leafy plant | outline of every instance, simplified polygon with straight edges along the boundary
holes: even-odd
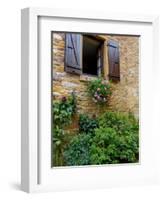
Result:
[[[67,149],[65,149],[64,155],[65,165],[77,165],[100,164],[106,164],[125,163],[129,163],[138,162],[139,158],[139,127],[138,122],[133,115],[128,115],[120,113],[108,112],[102,115],[99,119],[97,127],[88,124],[90,118],[85,115],[81,117],[81,127],[82,133],[74,137],[70,143]]]
[[[115,144],[116,140],[116,132],[114,129],[110,128],[100,128],[95,131],[95,135],[93,139],[92,140],[92,144],[90,148],[90,156],[91,164],[108,164],[114,162],[114,163],[118,163],[118,150]]]
[[[63,152],[65,140],[65,132],[64,128],[71,123],[72,117],[74,114],[76,110],[76,99],[74,93],[72,93],[72,95],[68,97],[63,97],[59,100],[53,102],[53,136],[52,134],[53,140],[53,148],[54,154],[53,163],[56,167],[57,166],[63,165]]]
[[[91,136],[86,134],[80,134],[76,136],[74,136],[74,137],[71,141],[69,145],[65,151],[64,152],[64,157],[65,165],[70,166],[86,165],[90,164],[90,159],[89,150],[91,143]]]
[[[128,131],[132,133],[138,133],[139,126],[138,121],[131,113],[129,115],[127,114],[122,113],[118,112],[107,112],[100,116],[98,120],[99,124],[99,126],[105,128],[109,127],[114,129],[115,130],[117,134],[122,134]]]
[[[98,122],[97,119],[95,115],[92,116],[92,118],[85,114],[81,114],[79,117],[79,132],[81,133],[83,132],[87,134],[91,134],[94,133],[95,128],[99,127],[98,126]]]
[[[109,83],[99,78],[100,79],[97,79],[93,80],[88,83],[88,92],[92,98],[92,99],[95,103],[99,103],[102,104],[106,102],[107,102],[109,94],[110,96],[111,94],[111,88]]]
[[[65,131],[57,126],[55,126],[55,128],[53,130],[53,150],[55,153],[53,156],[53,164],[56,166],[61,166],[63,163],[62,153],[63,151],[63,144],[65,139],[64,134],[65,136]]]
[[[53,142],[55,142],[56,146],[60,146],[61,145],[61,141],[63,141],[64,137],[65,134],[63,129],[62,129],[57,126],[55,126],[55,128],[53,130]]]
[[[118,159],[120,163],[127,162],[136,162],[138,161],[139,153],[139,122],[131,113],[127,114],[116,112],[107,112],[100,117],[99,118],[99,126],[102,128],[109,128],[107,127],[114,129],[116,132],[116,138],[115,144],[117,144],[119,158]]]
[[[76,110],[76,99],[74,93],[72,93],[72,95],[68,97],[63,96],[60,100],[56,101],[53,102],[53,116],[54,126],[58,125],[60,127],[65,127],[65,126],[70,124],[71,120],[72,117]]]
[[[139,151],[138,144],[138,134],[134,134],[131,132],[126,131],[125,133],[121,135],[117,134],[116,130],[112,128],[100,128],[95,130],[95,135],[92,140],[92,144],[90,148],[90,160],[91,164],[107,164],[124,163],[128,163],[137,162],[138,160],[138,149]]]

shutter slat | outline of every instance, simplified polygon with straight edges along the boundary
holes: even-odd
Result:
[[[110,41],[108,44],[108,49],[109,65],[109,78],[112,80],[116,80],[114,81],[120,80],[120,71],[119,56],[119,46],[117,42],[115,41]]]
[[[78,57],[77,53],[78,55],[77,48],[77,40],[76,42],[77,38],[77,35],[74,36],[74,34],[72,34],[71,37],[72,48],[71,48],[74,52],[74,58],[77,65],[79,65]]]
[[[81,36],[82,35],[78,34],[67,33],[66,35],[66,39],[65,56],[65,71],[70,73],[81,74],[82,70],[81,63]]]

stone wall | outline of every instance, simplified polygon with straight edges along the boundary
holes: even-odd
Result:
[[[86,77],[83,75],[77,75],[66,73],[64,70],[64,57],[65,37],[65,33],[53,33],[53,40],[52,38],[53,46],[53,95],[56,99],[64,95],[67,95],[74,91],[76,92],[77,100],[77,110],[79,113],[98,114],[108,110],[118,111],[123,112],[131,112],[138,117],[139,107],[139,81],[138,83],[139,75],[139,38],[134,36],[115,36],[109,35],[107,36],[108,40],[112,39],[113,40],[118,41],[120,48],[120,82],[112,83],[112,95],[107,106],[101,107],[96,105],[88,95],[86,91],[87,85]]]

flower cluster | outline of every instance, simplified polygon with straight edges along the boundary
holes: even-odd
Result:
[[[88,87],[88,91],[92,97],[92,100],[96,103],[102,103],[102,104],[106,102],[107,102],[108,98],[108,95],[112,94],[111,93],[110,85],[109,83],[104,81],[100,79],[95,79],[97,80],[94,80],[90,82],[89,81]]]
[[[98,87],[96,92],[95,90],[94,97],[92,99],[95,103],[100,102],[106,102],[107,100],[106,96],[105,98],[100,92],[102,90],[99,88]]]

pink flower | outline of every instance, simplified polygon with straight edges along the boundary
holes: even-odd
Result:
[[[97,95],[97,99],[99,100],[100,98],[101,97]]]

